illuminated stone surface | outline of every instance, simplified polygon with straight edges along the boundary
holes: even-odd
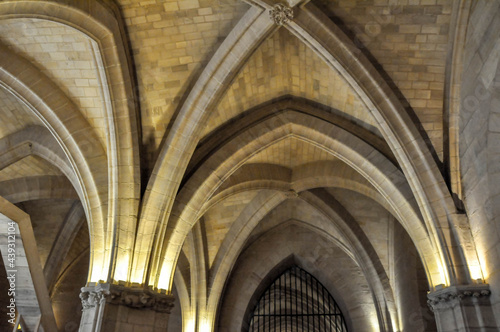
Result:
[[[291,265],[301,266],[317,278],[339,303],[351,331],[496,331],[500,326],[500,83],[500,4],[495,1],[410,0],[406,1],[317,0],[280,2],[272,0],[64,1],[0,1],[0,213],[22,224],[23,247],[19,246],[19,311],[29,332],[41,322],[44,331],[159,331],[208,332],[245,331],[246,315],[273,279]],[[4,276],[1,280],[0,313],[5,318],[8,285]],[[9,264],[5,234],[0,234],[3,265]],[[0,331],[12,328],[0,320]]]

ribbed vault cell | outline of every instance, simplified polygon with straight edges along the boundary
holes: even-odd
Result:
[[[307,332],[315,331],[328,332],[332,331],[339,332],[346,332],[347,328],[342,312],[329,292],[318,280],[306,271],[295,266],[287,270],[270,285],[261,297],[250,318],[249,331],[254,332],[266,331]]]

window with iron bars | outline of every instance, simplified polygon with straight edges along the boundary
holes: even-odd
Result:
[[[306,271],[295,266],[288,269],[275,280],[262,295],[250,317],[248,332],[348,332],[343,314],[334,299],[325,287],[314,277]]]

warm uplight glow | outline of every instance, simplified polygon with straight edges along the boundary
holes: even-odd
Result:
[[[107,280],[107,277],[108,269],[105,269],[101,268],[100,264],[93,264],[92,266],[90,280],[88,281],[92,282],[97,283],[102,280]]]
[[[473,280],[481,279],[485,282],[489,275],[487,260],[484,248],[483,242],[479,241],[476,241],[477,264],[469,263],[471,276]]]
[[[207,317],[203,317],[199,318],[198,323],[197,325],[197,319],[195,311],[194,310],[186,314],[187,317],[183,319],[184,321],[183,328],[183,332],[209,332],[213,331],[213,328],[212,319],[211,319]]]
[[[135,252],[134,255],[134,261],[132,267],[131,275],[130,279],[131,283],[142,284],[144,283],[146,267],[147,266],[146,261],[147,254],[140,252]]]
[[[113,279],[115,280],[128,281],[129,262],[129,258],[128,254],[127,256],[124,255],[118,259],[114,273]]]
[[[441,284],[443,284],[449,287],[450,283],[449,277],[443,263],[439,264],[438,264],[441,280],[440,280],[434,284],[436,285]]]
[[[97,283],[101,281],[107,281],[108,277],[109,267],[109,259],[107,263],[102,252],[96,252],[92,254],[91,262],[89,269],[91,273],[89,277],[89,282]]]
[[[200,323],[199,332],[210,332],[212,331],[212,327],[213,325],[210,319],[205,317],[205,319],[204,317]]]
[[[443,267],[441,264],[437,264],[439,265],[428,272],[430,273],[428,276],[430,283],[431,289],[435,289],[438,285],[442,285],[446,287],[450,285],[446,280],[447,280]]]
[[[371,327],[373,332],[380,331],[378,317],[377,319],[377,315],[372,313],[369,319]]]
[[[96,250],[92,252],[90,260],[90,267],[91,273],[89,277],[89,282],[93,282],[97,283],[101,281],[101,280],[105,282],[108,280],[109,268],[110,259],[108,251],[105,250],[104,253],[101,248],[100,250]]]
[[[398,322],[398,320],[394,317],[391,316],[392,325],[395,330],[398,331],[402,331],[402,329]]]
[[[194,317],[190,317],[189,319],[184,320],[183,328],[183,332],[195,332],[195,319]]]
[[[471,278],[472,280],[476,280],[478,279],[483,280],[483,275],[481,269],[481,268],[478,264],[476,265],[469,265],[469,267]]]
[[[131,279],[131,283],[142,284],[143,282],[143,277],[144,277],[143,273],[139,272],[134,270],[135,271],[132,271]]]
[[[107,250],[104,255],[102,252],[98,252],[94,253],[91,262],[89,282],[97,283],[101,281],[110,282],[111,280],[118,281],[122,281],[129,282],[130,256],[130,252],[125,251],[121,250],[116,258],[116,263],[113,275],[109,276],[108,275],[110,272],[109,268],[111,259]]]
[[[165,260],[165,261],[161,269],[160,277],[157,283],[156,287],[158,288],[165,289],[169,292],[171,291],[171,281],[173,270],[173,263],[174,262]]]

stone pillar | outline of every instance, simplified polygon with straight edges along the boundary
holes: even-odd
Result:
[[[490,302],[490,293],[489,285],[485,284],[475,284],[471,285],[463,285],[446,287],[435,291],[428,294],[428,303],[435,315],[438,331],[448,332],[475,331],[481,332],[498,331],[496,324],[494,314]]]
[[[46,285],[31,222],[28,215],[0,196],[0,248],[9,282],[9,288],[4,290],[1,296],[7,297],[9,302],[6,316],[1,318],[7,320],[14,318],[10,315],[16,308],[22,319],[25,331],[58,331],[49,294]]]
[[[106,284],[97,284],[96,286],[90,287],[83,287],[81,291],[80,297],[82,301],[83,311],[79,332],[133,332],[137,331],[146,332],[165,332],[167,329],[169,314],[174,305],[174,297],[170,295],[158,293],[145,288],[131,288],[118,285]]]

